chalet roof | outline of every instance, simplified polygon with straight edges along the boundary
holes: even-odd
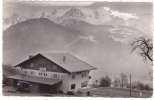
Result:
[[[17,79],[23,81],[31,82],[38,83],[42,84],[53,85],[62,81],[62,80],[50,78],[37,77],[33,76],[23,75],[16,75],[12,76],[8,76],[7,78],[13,79]]]
[[[83,71],[96,69],[96,68],[83,61],[69,53],[40,53],[40,55],[44,56],[46,58],[55,63],[66,70],[71,73],[75,72],[79,72]],[[17,66],[21,64],[21,63],[17,65],[15,66]],[[29,60],[33,58],[33,57],[29,59]]]

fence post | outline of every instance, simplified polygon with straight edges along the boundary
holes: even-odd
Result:
[[[131,96],[131,73],[130,75],[130,98]]]

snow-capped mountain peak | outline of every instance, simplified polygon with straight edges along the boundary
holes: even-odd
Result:
[[[131,24],[130,25],[131,20],[128,20],[130,21],[112,15],[113,10],[107,7],[101,7],[96,9],[81,7],[77,7],[79,8],[73,7],[75,8],[65,9],[52,9],[47,12],[48,11],[41,11],[33,13],[32,14],[31,16],[27,17],[21,16],[21,15],[17,13],[13,13],[11,17],[4,20],[4,24],[3,27],[8,26],[14,25],[15,24],[29,19],[38,18],[47,18],[56,23],[68,28],[72,28],[75,25],[79,25],[77,24],[81,21],[94,25],[108,25],[116,27],[123,26],[130,26]],[[132,19],[135,20],[137,19]]]
[[[60,17],[60,19],[58,23],[66,27],[72,28],[72,26],[77,24],[79,21],[84,20],[86,16],[84,14],[80,9],[75,8],[71,8],[71,9],[67,11],[64,15]]]
[[[70,17],[75,18],[84,17],[84,15],[81,10],[76,8],[74,8],[70,9],[70,10],[66,12],[64,16],[66,17]]]

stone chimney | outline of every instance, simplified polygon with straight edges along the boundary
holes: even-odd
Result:
[[[63,56],[63,63],[67,62],[66,61],[66,56]]]

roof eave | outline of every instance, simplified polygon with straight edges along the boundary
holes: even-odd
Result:
[[[94,70],[99,69],[95,67],[92,69],[90,70]]]
[[[92,68],[94,69],[90,69],[78,71],[73,71],[69,73],[74,73],[87,71],[94,70],[98,68]]]
[[[14,67],[18,67],[19,66],[25,62],[41,54],[39,53],[37,54],[31,58],[28,59],[14,66]]]

